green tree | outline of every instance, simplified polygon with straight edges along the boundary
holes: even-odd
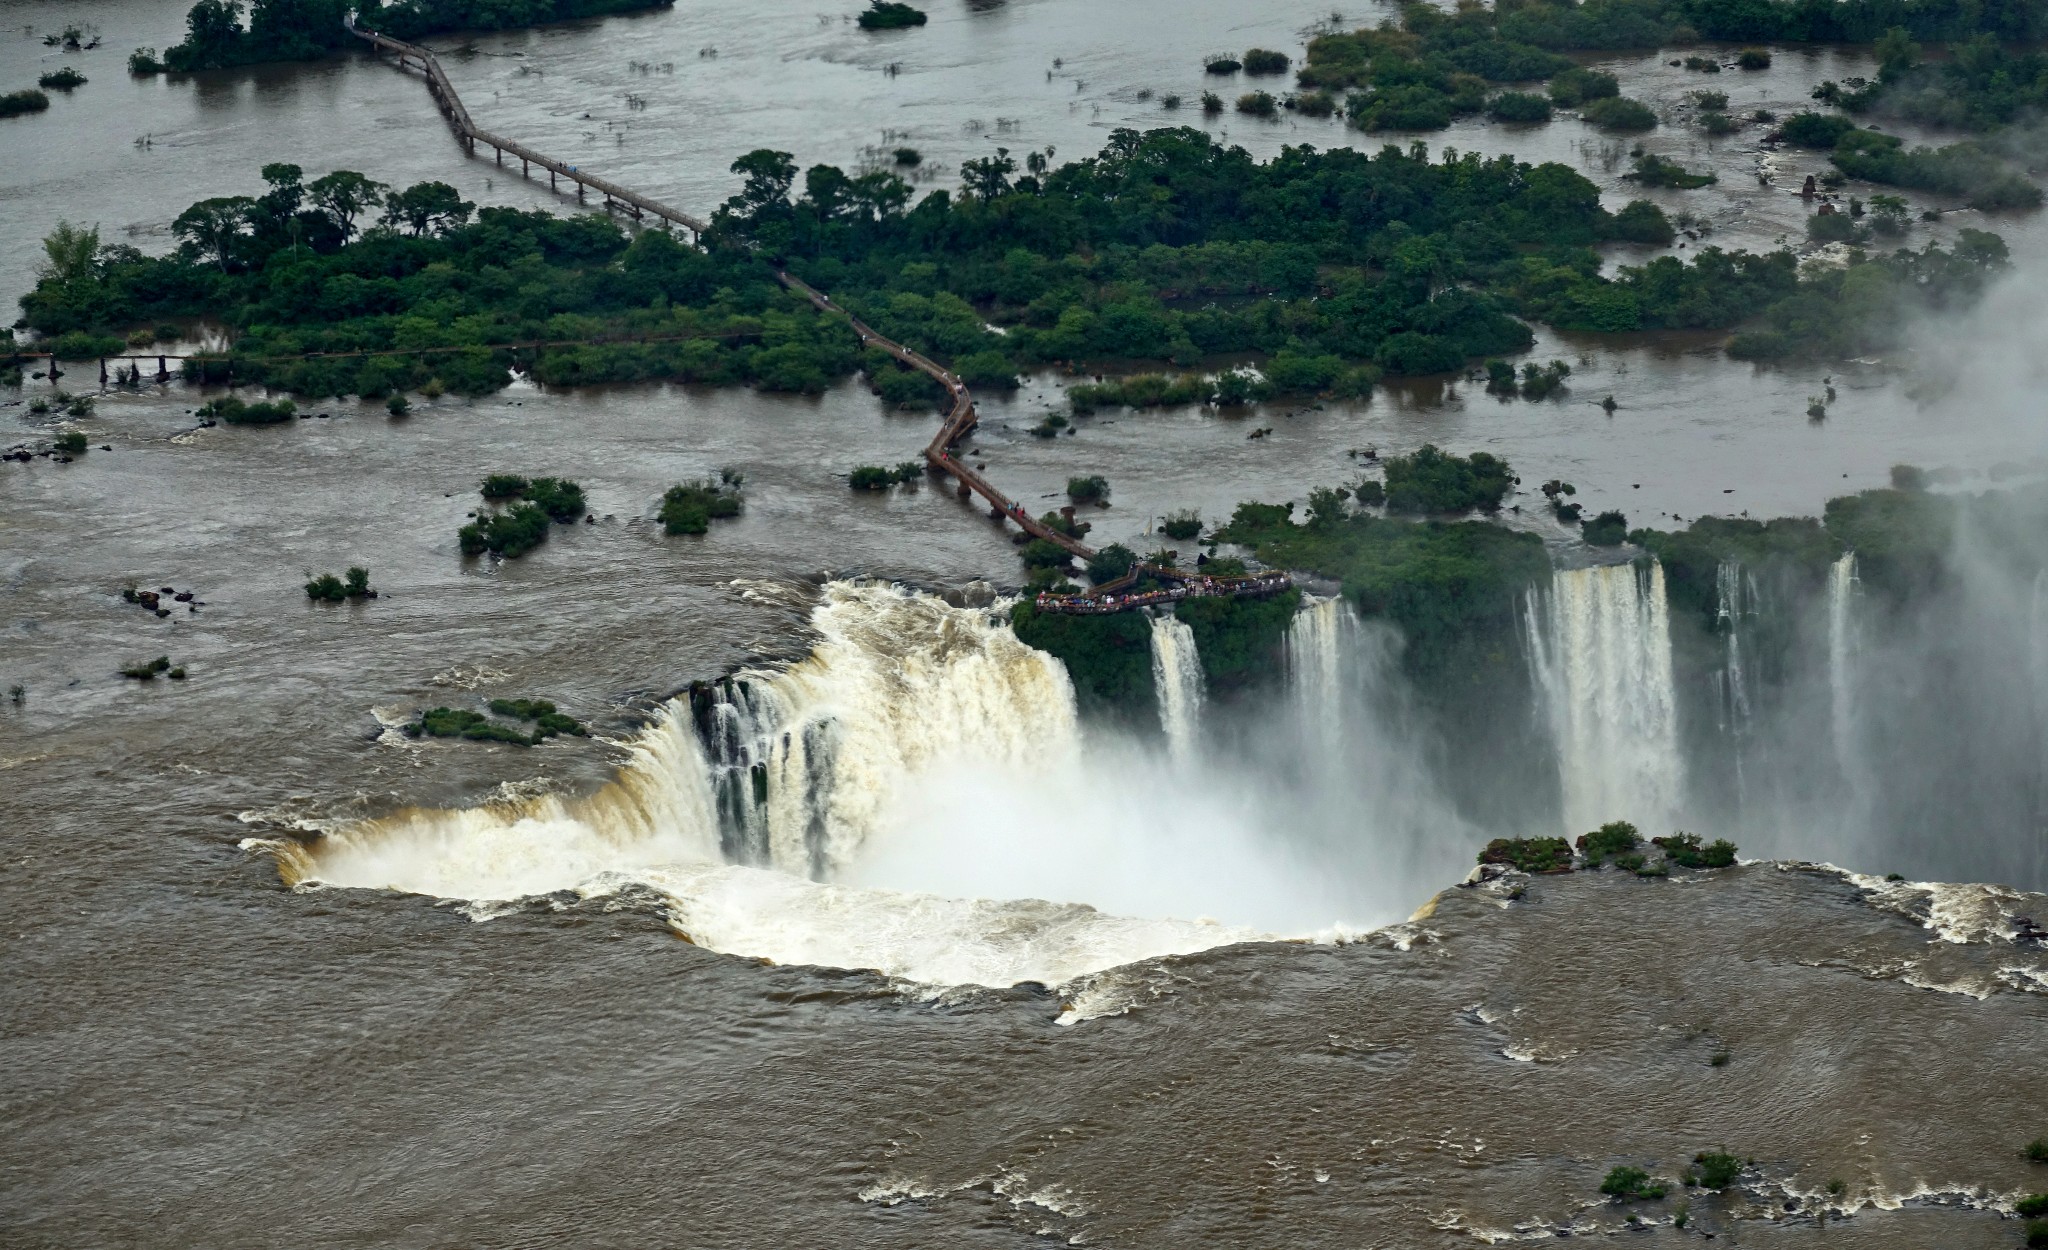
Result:
[[[999,198],[1010,190],[1009,176],[1015,173],[1018,164],[1010,157],[1008,148],[998,147],[995,156],[965,161],[961,166],[962,183],[972,195],[985,202]]]
[[[57,226],[43,241],[46,259],[37,268],[38,278],[66,286],[94,277],[96,261],[100,251],[100,240],[97,226],[81,228],[61,219]]]
[[[172,230],[184,246],[193,256],[212,259],[223,272],[230,266],[240,245],[248,236],[250,216],[257,203],[248,196],[211,198],[192,205],[174,220]]]
[[[385,202],[390,189],[385,185],[354,171],[336,170],[306,185],[305,193],[313,207],[331,219],[344,244],[356,234],[356,221],[364,213]]]
[[[454,187],[440,181],[427,181],[387,195],[383,220],[387,223],[408,228],[415,237],[444,232],[466,222],[475,206],[461,197]]]

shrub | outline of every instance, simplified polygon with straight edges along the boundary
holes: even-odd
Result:
[[[859,15],[858,24],[863,30],[886,30],[924,26],[928,19],[926,14],[910,5],[889,0],[872,0],[870,7]]]
[[[158,674],[165,673],[172,668],[167,657],[160,657],[152,661],[131,666],[120,671],[121,675],[127,678],[139,680],[153,680]]]
[[[522,476],[506,474],[493,474],[486,477],[480,485],[480,494],[487,500],[496,502],[517,498],[526,492],[530,484],[529,480]]]
[[[1274,75],[1286,73],[1291,64],[1289,56],[1279,52],[1265,49],[1253,48],[1245,54],[1242,65],[1244,72],[1251,75]]]
[[[726,519],[740,515],[742,504],[737,482],[718,483],[705,479],[672,487],[664,495],[658,518],[663,522],[665,534],[674,535],[687,534],[700,535],[707,532],[712,519]]]
[[[1183,541],[1197,537],[1203,527],[1199,512],[1194,510],[1184,510],[1167,514],[1162,520],[1161,525],[1162,532],[1167,536],[1178,541]]]
[[[1202,109],[1205,115],[1213,116],[1222,113],[1224,107],[1224,103],[1221,97],[1212,92],[1204,92],[1202,96]]]
[[[1620,241],[1668,247],[1676,239],[1676,230],[1660,207],[1646,200],[1637,200],[1631,202],[1615,215],[1608,232],[1611,237]]]
[[[1099,503],[1107,502],[1111,494],[1110,484],[1101,474],[1068,478],[1066,492],[1070,500],[1076,504]]]
[[[44,111],[49,107],[48,97],[42,91],[30,89],[0,95],[0,118],[11,117]]]
[[[1488,101],[1487,114],[1492,121],[1510,123],[1536,123],[1550,121],[1552,113],[1552,103],[1542,95],[1520,92],[1502,92]]]
[[[41,75],[37,82],[39,87],[56,90],[69,91],[85,84],[88,80],[82,73],[70,67],[64,67],[56,71]]]
[[[1205,71],[1210,74],[1225,76],[1237,73],[1242,67],[1242,63],[1233,57],[1225,56],[1220,56],[1208,60],[1205,64]]]
[[[1561,360],[1553,360],[1548,365],[1540,366],[1533,362],[1524,364],[1521,371],[1520,392],[1523,398],[1533,401],[1549,398],[1565,389],[1565,380],[1571,373],[1570,365]]]
[[[1264,91],[1256,91],[1242,95],[1237,99],[1235,107],[1238,112],[1261,117],[1274,117],[1278,108],[1278,102],[1272,94]]]
[[[1462,458],[1427,444],[1410,455],[1387,457],[1383,463],[1387,506],[1392,512],[1425,513],[1459,512],[1475,508],[1487,511],[1496,510],[1510,487],[1512,475],[1508,463],[1484,451]]]
[[[912,481],[925,470],[921,461],[905,461],[892,468],[876,466],[858,466],[848,474],[849,487],[854,490],[871,491],[885,490],[895,485]]]
[[[541,507],[522,501],[506,513],[483,516],[458,530],[459,544],[464,555],[476,556],[488,551],[509,558],[517,558],[546,541],[552,524]]]
[[[119,336],[98,334],[82,331],[73,331],[57,337],[50,345],[49,349],[56,358],[62,360],[87,360],[105,356],[119,354],[126,345]]]
[[[1656,115],[1646,106],[1637,101],[1623,97],[1611,97],[1591,101],[1580,108],[1581,116],[1588,123],[1607,130],[1621,132],[1640,132],[1654,128],[1657,124]]]
[[[86,436],[80,431],[67,431],[57,435],[53,441],[53,445],[56,451],[73,455],[84,454],[88,448]]]
[[[350,566],[345,573],[345,578],[339,580],[331,574],[322,574],[304,584],[304,588],[309,598],[315,601],[338,602],[347,599],[377,598],[376,592],[369,587],[369,571],[361,566]]]
[[[144,47],[133,50],[127,60],[128,71],[131,75],[146,76],[164,73],[167,68],[157,55],[157,49],[153,47]]]
[[[920,150],[909,147],[900,147],[893,150],[893,161],[896,165],[906,167],[915,167],[921,164],[922,158]]]
[[[1656,1183],[1650,1175],[1641,1169],[1625,1166],[1618,1166],[1610,1170],[1600,1188],[1600,1192],[1622,1201],[1653,1200],[1662,1198],[1666,1192],[1664,1187]]]
[[[1847,213],[1820,213],[1806,218],[1808,238],[1818,243],[1846,242],[1855,238],[1859,230],[1854,220]]]
[[[1705,111],[1716,112],[1723,112],[1727,109],[1729,101],[1726,92],[1706,90],[1696,90],[1688,93],[1698,107]]]
[[[2048,1216],[2048,1194],[2035,1194],[2019,1200],[2015,1207],[2015,1213],[2024,1218],[2032,1218]]]
[[[255,425],[283,423],[296,416],[296,406],[289,400],[247,403],[233,396],[225,396],[210,402],[197,410],[196,415],[203,419],[216,419],[232,425]]]
[[[1702,174],[1690,172],[1676,162],[1654,155],[1645,155],[1636,159],[1633,171],[1623,177],[1646,187],[1663,187],[1681,189],[1697,189],[1717,182],[1717,175],[1710,172]]]
[[[1699,118],[1700,126],[1710,135],[1725,135],[1739,130],[1739,123],[1724,113],[1713,111],[1702,112]]]
[[[1846,135],[1857,128],[1854,122],[1847,118],[1836,115],[1811,112],[1802,112],[1785,119],[1780,131],[1784,141],[1798,146],[1817,149],[1832,149]]]
[[[1093,583],[1100,584],[1115,580],[1127,574],[1138,561],[1136,554],[1123,544],[1111,544],[1099,550],[1086,566],[1087,575]]]
[[[403,727],[403,732],[410,736],[456,737],[473,740],[506,742],[513,745],[530,746],[536,744],[542,735],[530,735],[523,731],[491,721],[481,714],[473,711],[438,707],[426,711],[418,721]]]
[[[1653,839],[1653,844],[1663,847],[1668,861],[1689,868],[1722,868],[1732,866],[1736,861],[1737,847],[1723,838],[1702,846],[1698,835],[1687,833],[1677,833],[1672,835]]]
[[[1570,871],[1572,864],[1572,847],[1562,837],[1538,838],[1494,839],[1479,855],[1478,862],[1482,864],[1507,864],[1527,873],[1552,873]]]
[[[536,722],[535,740],[566,733],[575,736],[588,736],[586,727],[572,718],[560,713],[555,704],[548,700],[492,699],[489,706],[492,713],[500,716]]]
[[[1687,1173],[1684,1179],[1688,1185],[1715,1190],[1724,1190],[1735,1183],[1745,1165],[1744,1161],[1721,1150],[1698,1153],[1694,1158],[1694,1165]]]
[[[1616,97],[1619,93],[1618,79],[1613,75],[1581,68],[1576,68],[1554,75],[1548,86],[1548,92],[1552,101],[1560,107],[1574,107],[1593,100]]]
[[[1169,93],[1161,96],[1159,102],[1162,108],[1169,110],[1178,110],[1182,104],[1182,97],[1176,93]]]
[[[2039,1164],[2048,1164],[2048,1137],[2039,1137],[2028,1143],[2023,1152],[2024,1156],[2030,1163]]]
[[[1772,65],[1772,55],[1768,50],[1750,48],[1742,50],[1737,57],[1737,66],[1742,69],[1751,71],[1767,69]]]
[[[1683,65],[1685,69],[1697,72],[1720,73],[1722,68],[1718,62],[1710,58],[1693,55],[1684,58]]]
[[[2048,1250],[2048,1221],[2029,1221],[2026,1227],[2026,1245],[2029,1250]]]
[[[1578,846],[1590,866],[1596,866],[1611,859],[1617,859],[1635,850],[1642,843],[1636,827],[1629,822],[1617,821],[1608,823],[1578,839]]]
[[[1292,99],[1290,107],[1306,116],[1322,118],[1333,116],[1337,107],[1336,99],[1330,92],[1321,90],[1304,93]]]
[[[1627,538],[1627,521],[1625,515],[1619,511],[1609,510],[1599,514],[1594,518],[1581,524],[1582,537],[1589,545],[1609,547],[1620,545]]]
[[[1018,549],[1020,558],[1028,568],[1066,569],[1074,557],[1063,547],[1046,539],[1034,538]]]
[[[552,520],[565,523],[574,520],[586,511],[586,503],[580,485],[570,480],[550,477],[534,478],[525,493],[527,499],[547,513]]]

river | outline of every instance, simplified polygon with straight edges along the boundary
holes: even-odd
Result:
[[[846,384],[809,400],[663,385],[440,398],[403,419],[345,400],[277,428],[195,428],[187,388],[101,398],[81,460],[0,465],[0,685],[0,792],[5,794],[0,1230],[25,1245],[1029,1245],[1436,1245],[1621,1227],[1597,1184],[1616,1163],[1675,1169],[1718,1146],[1757,1160],[1747,1196],[1692,1197],[1692,1227],[1761,1246],[1818,1240],[1812,1210],[1843,1180],[1828,1238],[1851,1246],[2012,1245],[2011,1198],[2044,1187],[2017,1147],[2048,1128],[2040,1061],[2048,964],[2016,918],[2048,919],[2043,887],[1889,883],[1886,870],[1954,881],[1991,862],[1952,837],[1878,844],[1773,827],[1760,851],[1787,859],[1661,882],[1610,873],[1454,888],[1488,834],[1431,783],[1379,631],[1313,608],[1263,747],[1186,698],[1174,755],[1074,722],[1060,685],[981,610],[1018,569],[1008,538],[977,512],[929,485],[848,498],[846,469],[910,458],[933,427]],[[1388,387],[1364,405],[1093,416],[1058,441],[1024,434],[1072,379],[1047,375],[985,411],[974,445],[995,481],[1026,502],[1057,499],[1070,473],[1102,472],[1115,488],[1090,540],[1142,542],[1166,510],[1289,497],[1356,474],[1355,449],[1484,448],[1641,521],[1722,511],[1807,513],[1911,460],[1975,486],[2037,470],[2026,382],[2041,360],[2031,289],[2016,282],[1965,324],[1928,331],[1917,355],[1844,368],[1834,417],[1804,418],[1817,376],[1738,365],[1683,335],[1614,341],[1540,333],[1534,358],[1574,362],[1567,400],[1500,404],[1467,382]],[[1161,93],[1188,96],[1178,116],[1268,156],[1287,143],[1359,141],[1335,122],[1200,118],[1205,53],[1299,44],[1325,6],[937,4],[925,30],[869,37],[835,14],[718,4],[435,43],[479,122],[693,212],[731,192],[730,159],[755,146],[853,166],[871,145],[915,144],[935,177],[998,144],[1086,154],[1115,126],[1164,124]],[[74,59],[92,80],[39,117],[0,123],[0,293],[28,288],[41,236],[62,218],[153,250],[191,200],[254,190],[265,161],[452,182],[478,202],[566,208],[543,187],[460,153],[418,82],[361,56],[180,80],[128,78],[126,50],[176,41],[179,5],[70,1],[8,8],[0,87],[63,59],[38,36],[61,20],[96,24],[106,44]],[[686,812],[712,762],[647,759],[671,693],[739,669],[786,697],[748,740],[788,767],[799,726],[835,726],[836,807],[763,817],[761,852],[727,856],[714,821],[653,831],[705,841],[678,850],[574,806],[662,776]],[[1704,208],[1724,245],[1764,246],[1800,222],[1797,152],[1760,186],[1754,134],[1709,141],[1674,123],[1644,142],[1722,174],[1719,189],[1652,197]],[[595,516],[518,562],[461,561],[452,544],[482,473],[559,473],[584,483]],[[551,697],[599,735],[525,750],[402,740],[399,719],[484,694]],[[1764,74],[1685,75],[1654,55],[1600,60],[1664,109],[1700,85],[1788,113],[1815,80],[1868,68],[1859,52],[1781,52]],[[1565,118],[1533,133],[1461,124],[1430,142],[1573,162],[1624,203],[1614,145]],[[731,466],[746,475],[747,510],[701,539],[664,537],[651,517],[666,486]],[[314,606],[298,583],[366,563],[379,600]],[[1611,794],[1668,804],[1669,753],[1651,753]],[[128,585],[196,592],[164,620],[120,601]],[[1964,380],[1920,401],[1907,385],[1928,362],[1964,365]],[[829,882],[777,870],[776,845],[833,858]],[[190,681],[121,682],[117,669],[164,654]],[[497,836],[490,866],[442,833],[453,820]],[[323,829],[343,837],[303,864],[276,845]],[[1643,1207],[1650,1240],[1678,1242],[1670,1202]],[[0,410],[8,444],[42,429],[18,401]],[[1195,775],[1205,731],[1243,758]],[[2039,225],[1996,223],[2031,264]],[[578,827],[607,840],[575,860]]]

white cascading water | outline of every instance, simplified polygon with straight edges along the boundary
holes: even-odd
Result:
[[[1356,616],[1343,598],[1308,599],[1292,621],[1287,637],[1287,655],[1298,711],[1313,740],[1333,738],[1346,713],[1344,702],[1344,657],[1358,647]]]
[[[1717,625],[1725,643],[1722,668],[1716,673],[1718,729],[1732,742],[1738,808],[1746,797],[1746,746],[1754,722],[1750,678],[1746,670],[1743,642],[1747,622],[1761,614],[1760,598],[1753,575],[1737,561],[1723,561],[1716,571]]]
[[[1861,773],[1855,735],[1854,670],[1857,644],[1854,601],[1858,584],[1855,555],[1848,551],[1834,562],[1830,570],[1827,605],[1828,621],[1828,670],[1832,738],[1835,756],[1845,778],[1854,783]]]
[[[1204,680],[1194,635],[1188,626],[1169,611],[1151,617],[1151,657],[1159,716],[1171,759],[1182,764],[1193,760],[1196,751],[1204,696]]]
[[[1571,836],[1615,819],[1632,821],[1648,836],[1670,831],[1679,813],[1683,784],[1665,581],[1661,565],[1652,561],[1645,570],[1624,564],[1556,572],[1545,602],[1529,613],[1530,651],[1558,749],[1565,829]]]
[[[613,781],[585,798],[536,797],[459,810],[411,810],[330,832],[313,843],[271,843],[288,884],[390,889],[470,902],[472,916],[489,917],[505,901],[569,890],[591,897],[637,884],[665,895],[671,924],[704,947],[776,961],[868,968],[925,984],[1059,983],[1120,963],[1270,936],[1270,931],[1200,919],[1200,910],[1261,898],[1293,905],[1319,882],[1271,852],[1219,801],[1195,811],[1163,811],[1133,762],[1088,769],[1066,670],[988,614],[886,586],[833,583],[812,615],[819,638],[810,656],[786,670],[743,672],[696,706],[685,696],[625,746],[632,755]],[[1096,897],[1133,915],[1027,897],[1035,889],[1052,898]]]

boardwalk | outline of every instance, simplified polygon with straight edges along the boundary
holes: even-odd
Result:
[[[923,452],[930,472],[955,479],[960,497],[980,496],[994,519],[1014,523],[1028,535],[1051,543],[1084,562],[1098,554],[1078,539],[1040,521],[954,454],[954,448],[979,422],[974,400],[967,386],[947,368],[879,333],[815,288],[779,268],[775,276],[788,289],[803,296],[820,311],[846,319],[864,346],[876,347],[941,384],[950,400],[945,420]],[[548,172],[551,188],[565,178],[576,186],[579,200],[590,190],[602,195],[608,208],[621,206],[639,220],[650,216],[688,229],[699,241],[708,227],[704,221],[477,127],[431,50],[359,28],[352,19],[345,20],[348,29],[379,52],[392,55],[401,67],[415,67],[423,74],[433,98],[469,154],[475,156],[479,145],[492,148],[500,165],[508,154],[518,159],[527,177],[536,165]],[[1038,605],[1048,610],[1087,613],[1113,612],[1191,597],[1226,597],[1273,594],[1291,584],[1283,573],[1233,578],[1208,577],[1165,567],[1140,566],[1171,584],[1167,589],[1143,594],[1104,593],[1105,587],[1087,595],[1039,595]]]

